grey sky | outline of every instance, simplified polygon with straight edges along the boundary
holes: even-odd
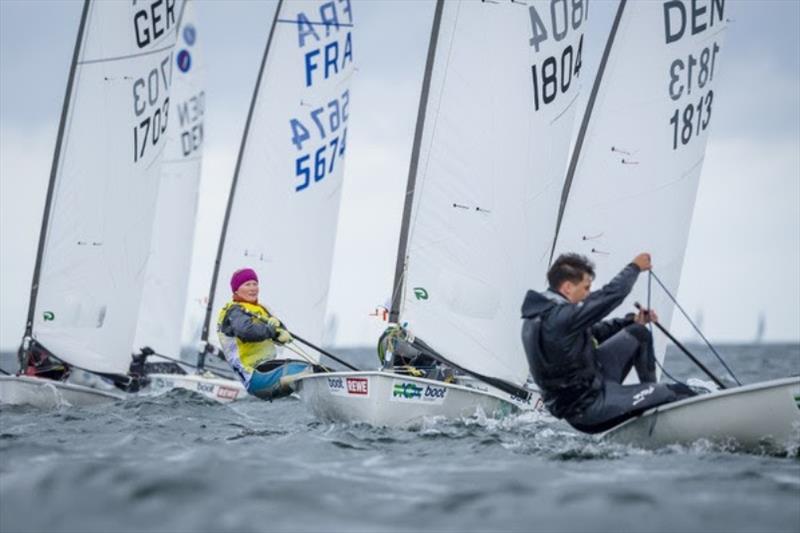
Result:
[[[702,311],[706,333],[714,340],[749,340],[755,333],[758,313],[766,314],[768,339],[800,341],[800,35],[800,1],[726,1],[726,15],[732,19],[719,86],[719,101],[700,184],[679,298],[692,314]],[[391,287],[404,190],[433,3],[426,0],[354,0],[356,77],[354,81],[350,140],[330,306],[337,319],[339,344],[373,344],[383,324],[367,315],[386,300]],[[0,350],[16,347],[22,332],[48,174],[81,5],[75,0],[33,1],[0,0],[0,299]],[[201,307],[197,301],[207,290],[222,215],[247,109],[275,2],[201,0],[198,6],[199,30],[208,76],[205,162],[185,336],[190,341]],[[616,3],[592,0],[586,62],[587,73],[593,73]],[[688,337],[688,328],[676,320],[674,330]]]

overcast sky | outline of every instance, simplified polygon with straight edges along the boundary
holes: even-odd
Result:
[[[694,315],[702,314],[705,334],[715,340],[748,341],[755,336],[759,314],[765,314],[767,339],[800,341],[800,31],[800,1],[726,1],[726,15],[731,19],[715,104],[715,121],[710,135],[678,299]],[[348,146],[340,224],[329,306],[337,324],[337,345],[373,345],[383,325],[368,314],[387,299],[391,288],[402,204],[433,6],[431,0],[354,0],[354,55],[358,69],[353,84]],[[22,335],[43,204],[67,76],[82,3],[70,0],[0,1],[0,350],[16,348]],[[208,78],[205,154],[198,224],[184,332],[187,343],[193,339],[202,308],[199,302],[207,290],[223,212],[253,85],[275,6],[275,2],[202,0],[198,6],[198,41],[203,47]],[[585,68],[592,75],[617,3],[591,0]],[[689,336],[688,326],[676,319],[672,328],[682,336]]]

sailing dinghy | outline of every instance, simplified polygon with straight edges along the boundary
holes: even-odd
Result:
[[[579,132],[566,180],[554,243],[553,257],[562,252],[580,252],[597,262],[597,284],[602,284],[642,249],[651,252],[658,275],[666,290],[657,290],[643,274],[626,302],[631,309],[635,301],[645,302],[659,312],[661,326],[669,327],[674,306],[669,296],[677,292],[710,125],[714,117],[714,104],[727,24],[725,0],[638,2],[621,0]],[[736,443],[745,448],[755,448],[767,442],[782,444],[800,429],[800,378],[788,378],[721,390],[655,408],[605,433],[607,438],[648,447],[706,439]],[[667,341],[656,334],[658,361],[663,362]]]
[[[0,398],[4,402],[53,406],[54,396],[73,405],[120,399],[112,382],[124,387],[132,383],[127,375],[150,242],[162,153],[165,144],[176,30],[183,1],[104,2],[85,0],[83,8],[59,126],[42,223],[24,337],[20,350],[20,376],[0,377]]]
[[[529,371],[519,336],[518,313],[520,298],[532,283],[544,277],[570,143],[583,47],[583,27],[587,14],[584,2],[465,2],[440,0],[436,3],[413,146],[397,258],[389,327],[402,331],[407,343],[456,373],[445,382],[412,375],[395,366],[380,371],[316,374],[298,379],[300,396],[318,416],[332,420],[357,421],[390,426],[413,424],[426,417],[442,416],[452,418],[474,415],[477,411],[496,417],[536,403],[537,395],[526,387]]]
[[[201,369],[191,373],[175,362],[180,357],[182,332],[192,254],[202,162],[205,106],[204,69],[201,50],[202,34],[199,30],[193,1],[186,1],[177,34],[170,98],[170,122],[167,130],[151,245],[133,348],[135,352],[131,372],[141,369],[148,382],[142,393],[161,393],[177,388],[186,389],[218,401],[227,402],[247,396],[239,382],[204,370],[202,364],[196,365]]]
[[[647,448],[655,448],[673,444],[689,444],[696,441],[708,441],[721,446],[757,452],[783,452],[797,448],[800,441],[800,378],[794,377],[761,382],[725,389],[657,407],[610,430],[604,436],[614,441],[628,443]]]
[[[227,281],[238,268],[250,267],[259,274],[262,298],[272,313],[288,328],[319,344],[322,339],[346,154],[351,80],[354,71],[352,40],[353,16],[350,2],[302,1],[279,1],[265,49],[240,148],[220,238],[202,332],[206,352],[222,354],[215,335],[210,336],[213,318],[215,325],[220,308],[232,298]],[[268,383],[268,389],[249,390],[266,399],[292,392],[279,378],[311,371],[319,357],[289,345],[251,382]]]

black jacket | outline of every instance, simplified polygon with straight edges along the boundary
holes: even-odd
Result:
[[[551,290],[541,293],[529,290],[522,306],[522,339],[532,375],[541,391],[544,402],[550,412],[558,418],[569,418],[577,414],[596,397],[602,386],[602,376],[595,360],[595,347],[634,321],[631,315],[625,318],[599,322],[622,303],[633,287],[639,274],[639,268],[631,262],[602,289],[591,293],[582,303],[572,304],[561,295]]]

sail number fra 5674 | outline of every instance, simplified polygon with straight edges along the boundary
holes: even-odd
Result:
[[[313,122],[312,126],[306,127],[301,119],[295,118],[290,119],[290,126],[292,134],[291,141],[298,150],[303,150],[303,143],[312,139],[312,131],[319,134],[319,139],[323,141],[322,145],[314,150],[313,164],[310,152],[296,159],[295,169],[296,176],[302,179],[295,187],[295,191],[299,192],[310,186],[313,168],[313,181],[317,183],[333,172],[337,156],[344,156],[346,143],[349,97],[349,91],[345,90],[340,98],[332,100],[325,105],[310,111],[306,123]],[[341,129],[341,135],[334,135]]]

